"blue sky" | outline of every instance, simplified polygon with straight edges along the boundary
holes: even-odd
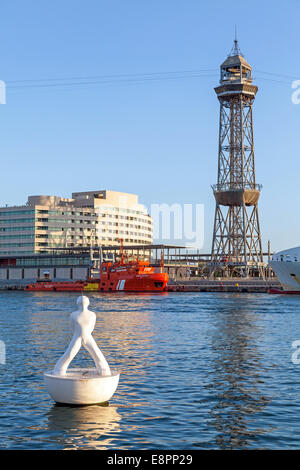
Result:
[[[68,197],[72,192],[105,188],[140,194],[140,200],[148,206],[152,203],[203,203],[205,207],[205,243],[202,251],[210,250],[215,203],[210,186],[217,181],[218,119],[219,105],[213,89],[218,83],[218,68],[232,47],[235,23],[242,53],[254,69],[255,82],[259,87],[254,109],[254,124],[257,182],[264,184],[259,209],[264,249],[269,238],[275,251],[300,244],[299,189],[300,160],[299,155],[300,105],[291,104],[291,80],[300,78],[299,43],[300,1],[259,1],[246,2],[224,1],[201,2],[197,0],[84,0],[34,0],[1,0],[1,42],[0,79],[7,83],[7,105],[0,105],[1,126],[0,141],[2,183],[0,193],[0,204],[20,204],[26,201],[28,194],[56,194]],[[77,85],[79,77],[99,77],[82,81],[101,81],[102,76],[104,83]],[[164,72],[172,72],[171,79],[148,80]],[[134,81],[138,74],[146,74],[147,80]],[[52,84],[68,82],[68,86],[40,86]],[[190,70],[205,71],[192,78]],[[116,84],[114,75],[122,75]],[[175,78],[178,71],[184,78]]]

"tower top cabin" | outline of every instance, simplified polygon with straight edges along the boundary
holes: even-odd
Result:
[[[215,90],[219,98],[223,96],[231,96],[235,94],[243,94],[250,95],[254,98],[258,88],[254,85],[252,85],[252,68],[242,55],[238,45],[237,39],[235,39],[233,48],[225,61],[220,65],[220,84]]]
[[[220,69],[220,84],[233,83],[252,83],[252,68],[245,59],[241,53],[238,45],[238,41],[235,39],[233,48],[226,60],[221,64]]]

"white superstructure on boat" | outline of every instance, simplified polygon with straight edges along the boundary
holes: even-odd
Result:
[[[277,277],[281,284],[284,291],[300,292],[300,247],[296,247],[279,252],[274,254],[271,259],[270,264]]]

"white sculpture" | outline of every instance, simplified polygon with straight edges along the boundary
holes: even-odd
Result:
[[[64,355],[59,359],[54,368],[54,374],[59,375],[65,375],[69,365],[79,351],[82,345],[85,347],[93,359],[97,370],[100,375],[105,376],[112,375],[108,364],[104,356],[98,347],[92,335],[96,321],[96,317],[95,313],[88,310],[90,302],[87,296],[80,296],[77,300],[77,304],[79,308],[77,311],[72,312],[71,319],[74,329],[74,333],[70,343]]]
[[[46,386],[50,394],[56,402],[75,404],[91,404],[104,402],[109,400],[114,393],[117,387],[119,379],[119,373],[112,373],[108,364],[104,356],[98,347],[92,335],[96,321],[96,317],[95,313],[88,310],[89,300],[86,296],[80,296],[77,300],[78,310],[72,312],[71,317],[73,328],[73,336],[69,345],[65,353],[57,362],[53,370],[44,374]],[[97,369],[72,369],[68,370],[69,365],[79,351],[82,345],[85,347],[93,359]]]

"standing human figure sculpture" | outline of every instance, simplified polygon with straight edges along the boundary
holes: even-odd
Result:
[[[71,313],[71,319],[73,327],[73,336],[66,351],[56,364],[53,371],[55,375],[66,375],[67,369],[71,362],[77,354],[83,345],[93,359],[98,373],[102,376],[107,376],[111,375],[111,370],[104,356],[98,347],[92,335],[96,321],[96,314],[88,309],[90,302],[87,296],[79,296],[77,300],[78,310]]]

